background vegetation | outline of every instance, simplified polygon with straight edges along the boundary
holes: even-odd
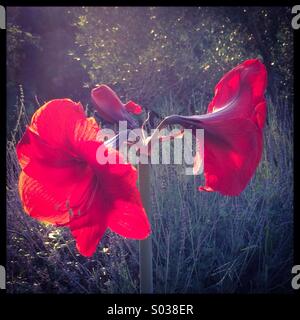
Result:
[[[261,56],[268,70],[269,82],[267,93],[268,108],[263,159],[249,186],[238,198],[198,192],[197,187],[201,182],[201,177],[185,176],[183,166],[152,166],[152,217],[154,260],[154,287],[156,293],[191,292],[207,293],[250,292],[286,292],[290,290],[290,271],[293,264],[293,144],[293,34],[290,25],[290,9],[280,7],[265,8],[250,7],[64,7],[12,7],[7,10],[8,29],[7,44],[7,101],[7,216],[8,292],[100,292],[107,293],[138,292],[138,242],[124,239],[108,231],[93,258],[88,260],[78,254],[68,230],[44,226],[24,214],[17,192],[19,169],[15,152],[15,146],[32,114],[42,103],[50,99],[69,97],[86,105],[88,115],[94,113],[91,107],[90,90],[98,83],[105,83],[113,87],[123,100],[131,99],[141,104],[145,110],[152,110],[156,116],[153,125],[163,116],[176,113],[188,115],[206,112],[206,108],[213,95],[213,88],[223,74],[244,60]],[[103,126],[108,125],[97,117]]]

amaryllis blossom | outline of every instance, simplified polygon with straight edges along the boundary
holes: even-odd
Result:
[[[97,111],[102,118],[112,123],[115,123],[119,121],[127,121],[130,128],[134,128],[138,127],[136,120],[129,113],[137,115],[142,112],[142,108],[137,104],[132,101],[129,101],[125,104],[122,103],[118,96],[111,88],[106,85],[101,85],[91,90],[91,97]]]
[[[263,146],[263,131],[266,115],[266,101],[264,95],[267,82],[267,74],[265,66],[258,59],[254,59],[245,61],[224,75],[215,88],[215,95],[208,107],[208,111],[206,115],[182,116],[174,115],[165,119],[164,124],[171,124],[177,123],[186,128],[200,128],[204,129],[204,167],[205,185],[200,187],[199,190],[213,191],[217,191],[224,195],[228,195],[232,196],[240,194],[247,185],[255,171],[261,158]]]
[[[99,242],[107,228],[125,237],[137,239],[144,239],[150,234],[150,226],[136,185],[137,179],[136,169],[130,164],[108,164],[100,165],[96,159],[97,148],[104,143],[96,139],[99,128],[94,118],[86,118],[82,105],[69,99],[57,99],[47,103],[36,111],[32,118],[31,122],[17,146],[17,155],[22,169],[19,179],[19,192],[25,211],[32,217],[41,221],[61,226],[67,226],[76,240],[78,250],[85,256],[90,256],[94,253]],[[114,152],[118,160],[121,156],[113,149],[107,149],[107,152]]]

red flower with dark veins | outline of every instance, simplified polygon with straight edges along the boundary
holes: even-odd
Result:
[[[199,190],[213,191],[217,191],[224,195],[228,195],[232,196],[240,194],[247,185],[260,161],[263,147],[263,131],[266,115],[266,101],[264,95],[267,83],[267,74],[265,66],[257,59],[247,60],[224,75],[215,88],[215,95],[208,107],[208,113],[204,115],[184,116],[173,115],[165,119],[164,124],[179,124],[186,128],[200,128],[204,129],[204,167],[205,185],[200,187]]]
[[[59,226],[68,226],[76,241],[78,250],[82,255],[89,256],[93,255],[101,238],[107,228],[125,237],[136,239],[144,239],[150,234],[150,227],[147,216],[142,204],[139,192],[136,185],[137,179],[136,169],[130,164],[123,163],[121,156],[116,150],[107,148],[107,152],[115,153],[117,160],[117,164],[99,164],[96,159],[97,148],[104,143],[97,140],[97,135],[100,129],[94,118],[86,118],[82,105],[69,99],[57,99],[47,103],[36,111],[32,118],[31,122],[17,146],[17,155],[22,169],[19,179],[19,192],[25,211],[33,218]]]

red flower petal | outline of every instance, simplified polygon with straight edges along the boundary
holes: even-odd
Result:
[[[129,164],[123,164],[121,165],[111,165],[108,170],[110,178],[109,179],[105,189],[105,197],[109,199],[114,199],[113,208],[109,216],[108,225],[111,230],[125,237],[135,239],[143,239],[149,236],[151,228],[145,211],[143,207],[139,192],[137,188],[137,177],[136,170]]]
[[[215,92],[215,96],[208,107],[208,114],[199,116],[170,116],[166,122],[167,124],[178,123],[187,128],[201,128],[205,130],[204,135],[204,166],[205,186],[199,188],[201,190],[212,191],[218,191],[225,195],[237,195],[244,190],[253,175],[261,157],[263,145],[263,136],[262,131],[266,116],[266,104],[264,96],[267,80],[267,75],[265,66],[258,60],[247,60],[223,76],[223,77],[216,86]],[[200,162],[197,158],[196,165]]]
[[[205,186],[200,188],[201,190],[212,191],[219,191],[221,194],[233,196],[241,193],[247,185],[253,174],[260,160],[262,152],[262,134],[256,125],[250,119],[245,119],[237,118],[213,124],[211,127],[205,126],[204,159],[204,166]]]
[[[237,117],[239,116],[244,117],[250,117],[256,105],[265,101],[264,97],[267,81],[267,74],[265,66],[257,59],[253,59],[251,60],[247,60],[224,75],[215,88],[215,95],[208,107],[208,113],[212,113],[223,109],[227,114],[232,112],[232,116]]]
[[[147,216],[144,209],[141,205],[135,205],[130,202],[122,200],[117,200],[114,205],[115,209],[110,213],[108,225],[111,230],[126,238],[137,239],[141,240],[146,238],[150,235],[151,229]]]
[[[92,255],[106,228],[107,226],[113,231],[125,237],[137,239],[143,239],[149,235],[150,231],[150,226],[144,209],[141,202],[139,193],[136,185],[137,179],[135,169],[129,164],[98,164],[96,156],[96,150],[100,144],[92,141],[82,141],[82,145],[79,147],[80,153],[88,162],[92,167],[97,178],[97,182],[94,188],[94,193],[86,207],[82,209],[82,213],[79,217],[75,215],[69,225],[73,235],[76,239],[77,243],[77,247],[81,254],[88,256]],[[120,155],[116,151],[117,163]],[[105,228],[102,228],[104,224]]]
[[[265,123],[267,112],[267,106],[265,100],[257,105],[256,106],[253,114],[252,119],[257,125],[260,129],[263,129]]]
[[[137,104],[132,101],[130,101],[125,104],[126,111],[127,110],[129,112],[137,115],[141,113],[142,111],[142,110],[141,106]]]
[[[46,222],[54,224],[63,224],[69,222],[69,213],[66,207],[66,199],[62,189],[55,195],[61,195],[58,197],[56,197],[47,190],[44,185],[40,183],[35,179],[30,177],[23,172],[21,172],[19,179],[19,192],[21,200],[23,204],[24,211],[31,216],[43,222]]]
[[[81,120],[86,118],[82,105],[79,103],[75,103],[69,99],[56,99],[50,101],[43,106],[38,109],[34,114],[31,121],[30,129],[40,136],[47,143],[51,146],[57,148],[68,149],[70,141],[69,141],[74,135],[74,131],[77,121]]]
[[[103,198],[103,202],[109,203],[108,214],[108,227],[113,231],[127,238],[140,239],[146,238],[150,233],[150,225],[146,214],[142,204],[139,192],[137,188],[137,178],[136,169],[130,164],[125,164],[121,156],[118,152],[111,150],[110,153],[115,152],[116,160],[116,164],[111,164],[109,163],[100,165],[97,161],[96,154],[96,150],[100,145],[90,141],[91,142],[86,142],[79,148],[82,155],[94,169],[99,181],[100,185],[105,184],[101,188],[101,197]]]
[[[146,238],[150,233],[150,226],[144,209],[141,203],[139,194],[136,185],[136,176],[131,169],[131,165],[111,165],[107,164],[105,170],[101,170],[98,175],[97,185],[95,187],[93,196],[90,200],[90,204],[82,212],[79,216],[75,214],[68,225],[77,243],[77,247],[81,254],[87,256],[91,256],[94,252],[107,227],[113,231],[127,238],[140,239]]]
[[[26,212],[33,217],[39,220],[59,225],[69,226],[76,240],[78,249],[83,255],[91,256],[96,249],[97,245],[108,226],[125,236],[139,238],[146,237],[149,233],[149,224],[136,187],[136,171],[130,164],[110,164],[100,165],[97,161],[97,149],[104,144],[97,140],[99,128],[94,118],[86,119],[81,106],[68,99],[52,100],[37,111],[33,117],[31,125],[27,128],[17,147],[17,155],[23,170],[20,175],[19,184],[19,193]],[[115,151],[109,150],[116,154],[117,158],[121,156]],[[120,221],[115,220],[119,217]]]
[[[63,168],[54,168],[48,167],[38,162],[33,161],[30,165],[29,175],[25,174],[26,170],[21,173],[19,180],[19,193],[26,212],[31,216],[42,221],[57,224],[62,224],[68,222],[68,217],[71,209],[75,212],[83,208],[90,198],[96,183],[92,170],[87,166],[80,168],[73,167]]]
[[[95,189],[91,199],[86,205],[82,212],[81,211],[74,215],[68,225],[70,228],[72,234],[76,241],[76,246],[79,252],[83,255],[89,257],[93,255],[97,248],[98,244],[101,239],[107,228],[107,219],[110,205],[100,192]],[[96,184],[95,188],[99,187]]]
[[[88,165],[79,158],[75,158],[72,154],[63,150],[52,148],[37,135],[30,130],[28,128],[17,147],[17,152],[20,163],[25,163],[24,158],[27,161],[25,166],[23,165],[23,170],[26,175],[32,178],[43,186],[45,192],[59,203],[64,202],[63,210],[60,203],[60,211],[62,210],[66,211],[66,201],[70,202],[70,206],[74,207],[78,206],[82,199],[82,195],[84,195],[92,182],[93,178],[93,174]],[[25,192],[22,190],[22,186],[20,186],[20,192]],[[28,212],[29,214],[34,215],[34,212]],[[24,191],[28,194],[29,190]]]
[[[23,169],[29,165],[32,160],[38,161],[42,161],[46,165],[50,165],[54,167],[63,167],[69,164],[73,160],[73,156],[70,148],[63,152],[59,149],[50,145],[42,139],[39,135],[32,131],[31,127],[27,127],[23,136],[19,142],[16,148],[18,159]]]

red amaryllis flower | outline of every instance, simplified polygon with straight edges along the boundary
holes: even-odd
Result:
[[[100,165],[96,159],[96,151],[103,142],[97,140],[97,134],[100,130],[94,118],[86,118],[82,105],[67,99],[57,99],[47,103],[36,111],[32,118],[31,122],[17,146],[17,155],[22,169],[19,179],[19,192],[25,211],[33,218],[60,226],[68,226],[77,242],[77,247],[82,255],[91,256],[95,251],[99,241],[107,228],[125,237],[137,239],[143,239],[150,234],[150,226],[136,186],[137,177],[135,168],[130,164],[108,164]],[[107,152],[115,152],[118,163],[121,156],[114,150],[107,150]]]
[[[208,114],[199,116],[178,116],[176,115],[166,118],[165,124],[177,123],[186,128],[204,128],[204,166],[205,186],[198,187],[200,190],[213,191],[217,191],[224,195],[234,196],[242,192],[247,185],[260,161],[262,153],[263,143],[263,135],[262,130],[265,122],[266,114],[266,102],[264,97],[267,81],[267,73],[264,65],[257,59],[245,61],[224,75],[215,88],[215,95],[208,107]]]
[[[130,114],[131,113],[137,115],[142,112],[142,108],[137,104],[132,101],[130,101],[125,104],[123,104],[115,92],[110,88],[106,85],[100,85],[92,90],[91,93],[92,100],[95,106],[97,111],[102,118],[109,122],[114,123],[120,121],[128,121],[130,127],[134,128],[138,126],[136,121],[134,119]]]

